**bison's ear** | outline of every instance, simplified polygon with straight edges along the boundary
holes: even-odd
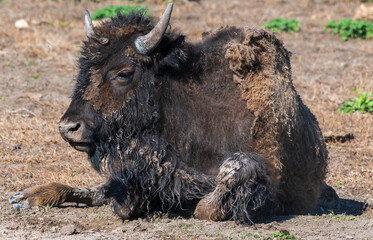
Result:
[[[162,57],[159,62],[158,67],[160,73],[161,73],[165,71],[169,73],[177,72],[182,69],[182,66],[186,63],[187,59],[187,55],[185,51],[184,50],[184,41],[185,37],[183,36],[179,36],[175,39],[165,38],[162,42],[159,48],[160,54]]]

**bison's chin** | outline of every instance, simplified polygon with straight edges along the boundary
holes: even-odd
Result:
[[[92,152],[93,148],[93,145],[91,143],[83,142],[69,142],[70,145],[75,149],[79,151],[88,153],[88,154]]]

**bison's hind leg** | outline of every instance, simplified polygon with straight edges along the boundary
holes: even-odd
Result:
[[[274,214],[278,209],[278,204],[276,199],[276,195],[273,189],[272,182],[267,173],[265,159],[259,155],[240,152],[237,152],[227,157],[221,166],[217,177],[218,183],[216,189],[201,200],[198,204],[194,213],[194,216],[199,219],[218,221],[232,219],[238,222],[252,223],[266,216]]]

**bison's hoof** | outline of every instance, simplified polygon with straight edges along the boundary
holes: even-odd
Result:
[[[10,197],[9,201],[13,206],[15,208],[19,211],[22,209],[30,209],[31,207],[31,206],[28,201],[24,196],[23,193],[18,193]]]
[[[223,211],[219,211],[218,205],[213,201],[211,201],[212,197],[212,195],[210,194],[199,202],[193,214],[196,219],[214,221],[221,221],[225,220],[226,216],[225,218]]]

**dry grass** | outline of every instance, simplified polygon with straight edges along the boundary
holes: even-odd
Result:
[[[63,110],[62,106],[48,105],[42,116],[38,115],[31,117],[29,113],[20,111],[8,112],[5,117],[0,123],[0,148],[2,149],[0,156],[3,167],[0,171],[1,181],[4,188],[13,191],[19,191],[32,185],[53,182],[59,182],[77,186],[90,186],[95,183],[99,183],[104,179],[96,173],[90,167],[86,156],[74,150],[66,143],[62,140],[58,132],[58,120],[62,114]],[[38,102],[37,105],[43,105],[43,102]]]

